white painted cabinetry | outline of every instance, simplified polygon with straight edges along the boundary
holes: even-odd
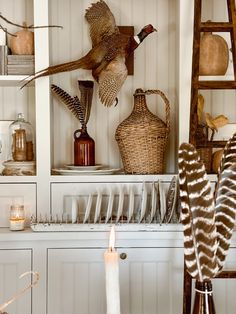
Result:
[[[120,248],[117,252],[126,254],[127,256],[125,260],[120,259],[120,278],[121,310],[122,314],[152,314],[156,313],[169,314],[181,313],[182,302],[180,284],[182,287],[182,280],[183,250],[180,248],[173,248],[170,253],[169,248]],[[66,313],[77,314],[103,314],[106,312],[105,295],[105,278],[103,257],[104,249],[90,249],[76,248],[74,249],[49,249],[48,254],[48,314],[58,313],[62,314]]]
[[[1,296],[0,300],[4,300],[16,290],[28,283],[29,278],[18,280],[18,275],[32,269],[40,273],[40,280],[37,286],[32,289],[32,296],[27,293],[18,304],[23,304],[27,308],[26,313],[35,314],[105,314],[105,288],[103,255],[108,245],[108,239],[110,226],[108,224],[105,231],[98,231],[94,229],[92,233],[87,231],[75,232],[50,232],[44,233],[27,230],[22,232],[11,232],[5,228],[1,228],[0,237],[0,271],[1,281],[0,286]],[[180,314],[182,310],[183,276],[183,241],[181,227],[173,226],[156,226],[156,231],[145,231],[131,232],[127,230],[116,232],[117,239],[116,244],[118,252],[126,254],[126,259],[119,259],[121,306],[123,314]],[[234,313],[236,280],[214,279],[213,284],[213,289],[216,308],[219,313],[230,314]],[[236,248],[236,238],[234,233],[232,241],[231,249],[227,258],[226,268],[235,270],[236,264],[235,252]],[[24,314],[13,307],[6,311],[12,314]]]
[[[26,288],[31,282],[31,276],[26,276],[20,279],[19,278],[20,275],[32,269],[32,249],[1,249],[0,245],[0,304],[9,300],[11,297],[24,288]],[[7,313],[22,314],[32,314],[31,310],[32,306],[32,299],[31,292],[30,290],[15,302],[9,305],[6,309]]]

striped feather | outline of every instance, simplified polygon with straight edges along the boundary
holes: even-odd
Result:
[[[217,239],[214,215],[214,202],[209,181],[208,181],[204,165],[200,161],[199,157],[195,149],[191,144],[184,143],[180,146],[179,155],[179,179],[180,189],[181,211],[181,220],[183,225],[184,237],[184,247],[185,261],[188,271],[192,277],[202,281],[214,277],[217,272],[217,266],[215,257],[217,246]]]
[[[218,177],[218,181],[215,194],[216,227],[217,228],[218,244],[216,255],[219,271],[222,270],[228,250],[230,246],[230,242],[235,224],[236,208],[236,132],[231,139],[227,143],[223,154]]]
[[[84,121],[85,125],[87,125],[90,115],[92,103],[93,92],[94,82],[89,80],[78,80],[78,84],[80,92],[80,103],[83,108],[84,114]]]
[[[85,111],[83,105],[82,107],[79,99],[77,96],[73,97],[71,96],[61,88],[53,84],[51,85],[51,89],[54,95],[58,97],[69,109],[80,122],[82,127],[82,128],[86,126],[85,119]]]

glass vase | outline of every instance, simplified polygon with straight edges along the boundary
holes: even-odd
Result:
[[[193,310],[192,314],[216,314],[213,297],[212,288],[212,284],[210,280],[201,282],[200,281],[196,281],[195,286],[195,298],[194,303]]]

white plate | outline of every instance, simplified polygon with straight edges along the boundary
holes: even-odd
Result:
[[[122,186],[120,186],[119,197],[119,199],[117,211],[116,223],[118,223],[123,212],[124,196],[124,187]]]
[[[86,223],[89,217],[92,205],[93,198],[93,194],[89,194],[89,197],[88,198],[86,207],[84,217],[83,223]]]
[[[114,200],[114,194],[112,190],[111,190],[109,195],[109,199],[107,209],[105,224],[106,222],[107,224],[110,219],[112,215],[113,204]]]
[[[133,216],[134,210],[134,190],[132,184],[129,189],[129,201],[128,216],[128,222],[127,220],[128,224],[131,220]]]
[[[57,169],[52,169],[53,172],[57,174],[64,175],[107,175],[112,174],[121,170],[122,169],[102,169],[87,171],[82,170],[78,170],[66,169],[61,168]]]
[[[144,181],[143,183],[142,194],[141,205],[141,207],[140,214],[139,222],[140,224],[143,219],[144,218],[147,206],[147,185]]]
[[[72,170],[87,171],[93,171],[99,169],[100,169],[104,166],[100,164],[96,164],[98,165],[90,166],[81,166],[69,165],[65,165],[66,168]]]
[[[161,181],[159,181],[159,187],[160,203],[160,223],[162,223],[166,212],[166,197],[164,187],[164,183]]]
[[[152,184],[151,201],[151,210],[150,219],[149,223],[151,223],[154,218],[154,217],[156,213],[158,200],[159,198],[158,191],[158,187],[159,181],[157,181],[156,185],[154,181]]]
[[[95,224],[98,220],[100,215],[101,210],[102,198],[102,193],[99,191],[98,191],[96,203],[95,214],[94,218],[94,222]]]

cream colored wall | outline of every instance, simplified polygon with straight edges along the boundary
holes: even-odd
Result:
[[[168,172],[174,172],[176,159],[175,152],[177,133],[175,122],[176,113],[178,109],[176,101],[175,59],[176,49],[176,21],[175,0],[150,0],[146,1],[138,0],[112,0],[106,1],[114,14],[118,25],[133,25],[136,33],[145,25],[152,23],[159,31],[149,36],[135,52],[134,76],[129,76],[124,85],[119,95],[119,103],[117,107],[105,108],[97,98],[97,84],[95,86],[92,111],[88,127],[89,133],[96,141],[96,162],[116,167],[121,166],[119,151],[114,136],[116,128],[120,122],[130,114],[133,104],[133,94],[136,88],[151,89],[160,89],[165,92],[171,103],[171,133],[168,151],[167,166]],[[87,52],[91,46],[87,22],[84,17],[85,9],[89,7],[91,0],[75,0],[65,1],[61,0],[50,0],[50,19],[52,24],[58,24],[64,26],[63,30],[50,30],[51,64],[69,61],[79,58]],[[53,164],[57,166],[73,162],[73,133],[79,126],[78,122],[64,105],[53,98],[52,115],[54,130],[54,151]],[[82,69],[69,73],[58,74],[53,77],[53,82],[74,95],[78,92],[77,85],[77,79],[92,79],[90,72]],[[150,109],[160,117],[164,118],[164,105],[160,99],[155,96],[149,96],[147,100]]]
[[[135,52],[134,76],[128,77],[119,95],[119,105],[114,108],[105,108],[97,98],[97,85],[95,84],[92,112],[88,127],[90,135],[96,140],[96,162],[116,167],[122,166],[118,148],[114,136],[116,128],[120,122],[131,113],[133,105],[133,94],[136,88],[140,87],[146,89],[157,88],[165,92],[171,103],[171,130],[167,158],[167,173],[176,172],[176,165],[179,127],[176,122],[178,118],[178,100],[180,83],[178,79],[180,71],[187,72],[185,68],[179,69],[178,36],[179,23],[177,1],[173,0],[149,0],[145,1],[139,0],[109,0],[107,2],[115,16],[118,25],[133,25],[137,33],[145,24],[152,23],[159,31],[149,36]],[[63,26],[63,30],[57,29],[50,29],[50,64],[55,64],[80,58],[91,48],[88,26],[83,14],[92,2],[89,0],[49,0],[50,11],[49,16],[51,24],[58,24]],[[73,133],[79,126],[78,122],[63,104],[52,98],[51,112],[52,130],[52,166],[56,167],[73,162]],[[28,120],[35,126],[35,113],[34,88],[30,87],[22,90],[16,87],[0,87],[0,119],[15,119],[18,112],[23,112]],[[231,122],[236,122],[235,97],[235,91],[220,91],[208,92],[204,91],[206,102],[206,110],[214,115],[222,113],[228,116]],[[21,23],[25,20],[32,24],[33,5],[31,0],[0,0],[1,13],[17,23]],[[77,79],[92,79],[90,71],[78,70],[73,72],[55,75],[51,81],[74,95],[78,93]],[[203,1],[203,20],[211,19],[216,20],[227,20],[227,13],[224,1],[218,0]],[[147,99],[149,108],[160,117],[164,119],[164,105],[158,96],[149,96]],[[190,101],[186,97],[183,108],[189,106]],[[12,26],[8,26],[9,31],[13,32],[17,29]],[[187,120],[181,128],[186,130],[188,126]],[[232,65],[227,73],[232,73]],[[183,115],[185,109],[180,113]],[[180,0],[180,4],[184,1]]]
[[[30,121],[35,126],[35,113],[34,88],[32,87],[26,88],[22,90],[16,87],[0,87],[0,119],[13,120],[17,117],[17,113],[22,112],[25,114],[26,119]],[[0,0],[1,14],[10,20],[16,23],[21,24],[25,21],[29,24],[33,24],[33,4],[32,0]],[[7,28],[9,32],[14,33],[20,29],[12,25],[8,24],[2,20],[0,20],[1,25]],[[10,36],[7,37],[8,43],[10,43]]]

